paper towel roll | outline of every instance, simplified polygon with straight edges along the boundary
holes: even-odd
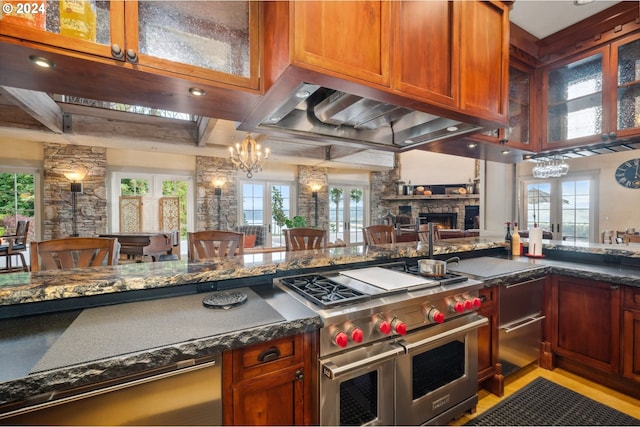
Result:
[[[542,228],[535,228],[529,229],[529,236],[528,249],[530,254],[534,256],[538,256],[542,255]]]

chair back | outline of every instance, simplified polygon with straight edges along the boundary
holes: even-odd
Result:
[[[79,268],[94,267],[108,265],[113,265],[115,247],[117,239],[113,238],[93,237],[70,237],[39,242],[32,242],[30,247],[31,257],[31,271],[58,270],[65,270]]]
[[[612,230],[606,230],[602,231],[602,243],[608,244],[612,244],[615,242],[614,231]]]
[[[284,229],[285,236],[286,250],[289,251],[308,250],[315,249],[324,249],[326,246],[326,231],[322,229],[300,227],[298,228]]]
[[[25,246],[27,241],[28,233],[29,229],[30,221],[24,220],[17,221],[15,234],[16,238],[14,241],[14,249],[16,245],[21,245]]]
[[[196,261],[205,259],[222,258],[243,254],[244,246],[244,233],[240,233],[231,231],[213,230],[188,233],[188,257],[189,261]]]
[[[396,243],[396,231],[393,225],[372,225],[364,228],[365,238],[365,243],[369,245],[381,244]]]
[[[419,241],[423,243],[428,243],[429,235],[429,231],[427,230],[420,230],[418,233]],[[440,240],[440,236],[438,228],[435,224],[433,228],[434,230],[433,242]]]

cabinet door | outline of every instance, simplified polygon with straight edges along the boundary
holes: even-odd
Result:
[[[85,1],[81,2],[61,0],[62,1],[37,1],[33,2],[19,1],[3,1],[4,7],[10,7],[11,13],[4,13],[0,23],[0,34],[14,38],[103,57],[112,57],[112,46],[117,45],[122,49],[124,45],[124,2],[120,1]],[[30,14],[23,13],[28,6]]]
[[[580,55],[555,65],[543,71],[543,102],[546,118],[543,122],[543,149],[556,149],[568,146],[590,143],[601,141],[602,135],[609,133],[609,126],[607,118],[609,113],[609,103],[605,102],[604,96],[607,92],[606,78],[603,74],[604,67],[609,63],[609,48],[606,46]]]
[[[455,12],[456,3],[447,1],[406,1],[392,2],[392,25],[394,29],[393,56],[392,64],[393,70],[392,87],[402,92],[450,106],[459,106],[459,81],[460,80],[458,50],[454,48],[459,37],[459,13]]]
[[[169,1],[163,2],[142,0],[125,2],[127,52],[131,51],[136,55],[136,59],[127,58],[132,62],[161,71],[169,71],[183,75],[188,78],[208,80],[257,89],[259,81],[259,2],[237,1]]]
[[[344,76],[382,85],[389,86],[389,45],[390,41],[389,16],[390,1],[359,1],[355,2],[333,1],[297,1],[292,3],[294,20],[291,42],[294,47],[294,64],[332,75]]]
[[[459,47],[460,71],[460,108],[471,115],[496,122],[507,123],[508,105],[509,23],[507,6],[498,1],[462,1],[455,4],[460,7],[460,37],[459,42],[453,44]]]
[[[623,375],[640,383],[640,312],[627,310],[624,314],[623,368]]]
[[[508,145],[524,149],[532,150],[530,130],[532,97],[532,84],[533,72],[527,67],[513,63],[509,66],[509,123],[505,137],[508,141]]]
[[[620,289],[607,283],[562,276],[554,276],[551,299],[555,315],[552,321],[552,349],[556,354],[606,372],[617,373],[619,369],[620,329],[620,312],[621,300]]]
[[[478,329],[478,381],[494,394],[502,397],[504,390],[503,379],[501,375],[497,376],[498,372],[496,366],[499,361],[498,350],[499,323],[498,312],[498,299],[499,287],[494,287],[479,290],[479,295],[482,301],[482,305],[478,311],[479,314],[488,318],[489,324]]]
[[[612,87],[616,88],[615,96],[610,100],[615,116],[612,127],[615,131],[615,138],[624,138],[634,136],[640,133],[640,35],[621,40],[611,45],[611,57]]]
[[[233,419],[234,425],[304,425],[304,409],[302,369],[290,369],[280,372],[276,375],[271,375],[255,381],[247,381],[233,387]]]

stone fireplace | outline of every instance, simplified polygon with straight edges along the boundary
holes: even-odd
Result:
[[[420,224],[425,224],[431,222],[437,225],[441,229],[452,229],[457,228],[457,221],[458,213],[420,213],[419,216],[420,220]]]

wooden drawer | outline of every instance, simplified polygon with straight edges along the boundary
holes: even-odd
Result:
[[[253,378],[287,368],[303,362],[303,335],[295,335],[238,349],[232,351],[233,367],[233,381],[236,382],[251,378]]]
[[[633,309],[640,310],[640,287],[624,286],[624,309]]]

